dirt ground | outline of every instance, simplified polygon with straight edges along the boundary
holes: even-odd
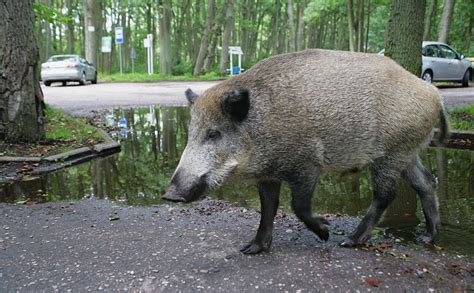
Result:
[[[205,200],[191,206],[169,205],[150,207],[129,207],[105,200],[88,199],[76,202],[61,202],[24,206],[0,204],[0,287],[2,292],[21,291],[98,291],[189,292],[194,291],[221,292],[295,292],[334,291],[419,291],[423,292],[442,291],[465,292],[474,290],[474,269],[472,259],[445,251],[426,248],[418,244],[402,245],[389,235],[373,240],[373,245],[355,249],[340,248],[338,244],[357,223],[357,218],[328,216],[332,233],[328,242],[321,242],[293,216],[279,211],[276,221],[273,244],[270,252],[257,255],[243,255],[238,248],[253,237],[259,221],[259,214],[255,211],[231,206],[223,201]]]

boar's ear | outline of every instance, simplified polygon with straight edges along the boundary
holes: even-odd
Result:
[[[229,115],[234,120],[238,122],[242,122],[247,116],[249,109],[250,105],[249,98],[249,94],[248,90],[242,89],[238,89],[240,90],[235,90],[224,96],[224,99],[222,103],[222,108],[223,112]]]
[[[185,92],[185,95],[189,103],[189,105],[192,105],[198,96],[197,94],[193,92],[189,87]]]

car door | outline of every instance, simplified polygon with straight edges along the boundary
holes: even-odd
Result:
[[[427,70],[431,70],[433,74],[433,80],[441,80],[443,77],[443,69],[445,65],[443,63],[444,60],[440,57],[440,50],[437,45],[429,45],[425,46],[422,50],[422,54],[423,70],[422,74]]]
[[[83,66],[84,70],[84,71],[86,74],[86,80],[90,80],[92,79],[90,70],[90,66],[89,66],[87,61],[83,58],[81,58],[81,65]]]
[[[464,74],[464,68],[462,64],[458,54],[452,49],[449,47],[445,45],[439,45],[441,52],[441,53],[444,58],[447,65],[447,76],[446,80],[461,80]]]

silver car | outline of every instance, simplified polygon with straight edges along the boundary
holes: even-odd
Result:
[[[464,57],[464,55],[457,53],[453,48],[446,44],[441,42],[431,42],[425,41],[422,45],[422,69],[421,78],[428,82],[436,82],[445,81],[462,83],[463,88],[469,86],[469,81],[472,76],[472,63]],[[384,56],[384,49],[378,53]]]
[[[77,55],[56,55],[50,57],[46,62],[41,65],[41,78],[45,86],[50,86],[52,82],[62,82],[63,85],[70,81],[78,82],[83,86],[87,81],[91,81],[93,84],[97,83],[97,71],[93,65],[83,58]]]
[[[463,87],[468,87],[472,72],[471,62],[464,57],[464,55],[460,54],[447,44],[439,42],[423,42],[422,55],[422,79],[428,82],[437,81],[446,81],[461,82]]]

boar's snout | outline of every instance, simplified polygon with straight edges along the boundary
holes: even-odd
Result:
[[[176,202],[189,202],[197,200],[207,191],[208,187],[206,180],[206,175],[201,176],[193,180],[187,176],[183,176],[178,172],[172,177],[171,183],[166,192],[162,197],[162,199],[171,201]]]

